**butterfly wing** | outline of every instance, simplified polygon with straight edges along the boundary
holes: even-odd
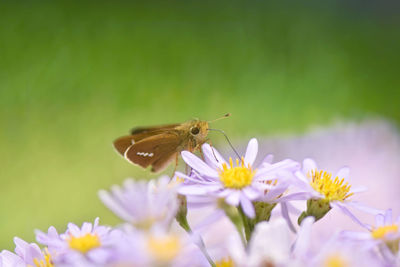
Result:
[[[148,127],[138,127],[134,128],[129,132],[133,135],[140,134],[146,134],[144,133],[151,134],[151,135],[158,134],[166,130],[170,130],[175,128],[181,124],[169,124],[167,125],[163,125]]]
[[[150,127],[138,127],[131,130],[131,135],[123,136],[115,140],[113,143],[114,148],[123,156],[129,147],[135,143],[136,143],[146,138],[164,133],[164,132],[168,132],[172,130],[176,127],[180,125],[181,124],[167,124],[169,125],[165,125]]]
[[[117,139],[113,142],[113,145],[116,150],[123,156],[126,151],[129,147],[135,143],[135,139],[134,136],[130,135],[128,136],[124,136]],[[137,139],[136,141],[138,141]]]
[[[177,156],[179,152],[174,151],[170,151],[166,153],[165,153],[163,157],[161,157],[152,163],[151,167],[152,165],[151,171],[154,172],[158,172],[166,168],[169,164],[169,163],[175,159],[177,159]]]
[[[165,133],[152,136],[144,139],[138,142],[133,144],[125,151],[124,156],[128,161],[134,164],[137,164],[142,167],[146,168],[151,165],[152,167],[152,171],[155,172],[159,171],[166,167],[170,161],[172,161],[178,152],[181,145],[181,141],[178,137],[178,135],[172,132],[173,133]]]

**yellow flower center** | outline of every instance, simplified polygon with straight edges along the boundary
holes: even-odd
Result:
[[[322,170],[318,171],[319,170],[313,170],[307,175],[311,179],[310,184],[313,189],[325,196],[326,201],[334,201],[332,200],[343,201],[354,194],[350,192],[351,187],[348,183],[344,183],[344,178],[340,179],[339,177],[335,177],[335,179],[332,179],[332,174]]]
[[[326,267],[345,267],[349,266],[347,262],[339,255],[330,255],[332,256],[327,257],[325,261],[323,266]]]
[[[38,260],[40,259],[35,258],[33,259],[34,263],[34,266],[30,265],[26,265],[29,267],[54,267],[54,264],[52,263],[50,255],[47,249],[45,249],[44,255],[44,259]]]
[[[375,239],[383,239],[387,236],[386,235],[398,232],[399,228],[398,225],[394,224],[392,225],[387,225],[379,227],[375,229],[371,232],[372,237]]]
[[[83,253],[85,253],[92,249],[96,248],[101,246],[100,240],[98,236],[94,234],[88,233],[86,235],[78,237],[71,236],[68,242],[70,248],[77,250]]]
[[[163,236],[161,237],[150,237],[148,243],[148,248],[153,256],[159,261],[162,262],[168,262],[174,259],[178,254],[181,248],[181,244],[179,239],[177,237],[173,236]]]
[[[236,165],[234,168],[232,158],[229,159],[229,167],[225,162],[222,166],[222,169],[219,175],[221,181],[226,188],[241,189],[250,185],[251,185],[255,171],[252,170],[250,164],[246,167],[244,163],[244,159],[243,156],[239,163],[239,159],[236,159]]]
[[[216,267],[233,267],[235,266],[233,262],[230,258],[227,258],[225,259],[220,260],[216,262],[215,261]]]
[[[133,224],[136,228],[144,230],[149,230],[153,225],[157,220],[158,222],[157,218],[153,217],[149,218],[147,218],[139,221],[133,222]],[[160,221],[162,219],[161,215],[160,217]]]

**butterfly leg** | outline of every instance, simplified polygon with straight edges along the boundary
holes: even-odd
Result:
[[[202,150],[200,148],[200,155],[203,161],[205,161],[204,154]]]

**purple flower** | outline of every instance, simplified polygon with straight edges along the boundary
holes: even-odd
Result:
[[[182,267],[189,266],[202,267],[209,266],[207,261],[191,238],[183,234],[178,234],[171,232],[166,232],[164,228],[153,227],[147,231],[142,231],[129,225],[125,225],[124,229],[125,235],[123,239],[117,245],[115,252],[115,258],[117,259],[112,262],[118,266],[134,266],[138,267],[155,266],[161,266]]]
[[[56,264],[65,264],[77,266],[83,266],[93,264],[104,264],[110,261],[112,257],[113,248],[113,244],[118,241],[120,234],[118,230],[111,231],[111,227],[101,226],[98,225],[99,219],[95,218],[94,224],[86,222],[82,224],[81,228],[72,223],[69,223],[67,231],[63,234],[59,235],[56,229],[51,226],[48,230],[47,234],[36,229],[36,237],[38,242],[47,246],[52,258]]]
[[[331,239],[326,241],[324,246],[321,247],[318,253],[314,256],[312,258],[307,266],[315,267],[324,266],[362,266],[369,267],[388,266],[381,261],[376,252],[370,250],[366,250],[361,246],[353,242],[349,242],[334,235]]]
[[[104,190],[99,191],[99,196],[103,203],[118,216],[125,221],[131,223],[137,227],[142,228],[150,228],[155,224],[159,224],[166,226],[170,224],[176,213],[178,208],[177,195],[175,185],[176,184],[170,183],[170,178],[166,176],[162,176],[157,180],[151,180],[150,182],[140,181],[135,181],[131,179],[125,180],[122,187],[115,185],[111,188],[111,193]]]
[[[351,187],[346,181],[349,175],[349,167],[343,167],[334,175],[318,168],[314,160],[310,159],[305,159],[303,162],[303,168],[295,173],[296,179],[292,180],[292,184],[300,191],[288,195],[282,198],[282,201],[299,200],[309,200],[308,206],[314,210],[312,214],[308,211],[302,215],[314,216],[317,220],[321,218],[332,208],[337,208],[361,225],[363,224],[353,214],[349,208],[355,208],[373,214],[377,214],[381,211],[366,206],[354,201],[349,200],[350,197],[359,192],[365,191],[365,188],[361,187],[353,189]],[[316,206],[322,207],[320,211],[317,210]]]
[[[312,234],[314,218],[312,217],[308,217],[303,220],[295,243],[292,248],[292,254],[293,262],[298,263],[294,266],[308,266],[312,267],[329,266],[384,266],[375,252],[365,250],[362,246],[360,246],[340,237],[336,231],[329,239],[324,241],[318,248],[317,252],[312,251],[311,244],[316,241],[312,238]]]
[[[358,245],[363,247],[367,249],[374,249],[379,248],[379,250],[382,254],[383,258],[387,261],[388,264],[395,264],[397,267],[400,263],[400,254],[399,250],[400,240],[400,216],[394,221],[392,215],[392,209],[387,209],[384,214],[379,214],[375,216],[375,227],[364,223],[364,227],[369,231],[367,232],[361,232],[343,231],[342,234],[344,237],[360,243]]]
[[[229,163],[214,149],[209,144],[204,144],[202,148],[204,155],[204,161],[188,151],[182,151],[182,158],[193,170],[190,176],[177,172],[177,176],[185,179],[185,183],[180,186],[178,192],[184,195],[191,196],[206,196],[212,198],[223,198],[227,204],[238,207],[240,205],[245,214],[251,218],[255,218],[255,210],[252,201],[263,197],[265,190],[272,190],[276,186],[271,183],[279,178],[277,174],[278,170],[276,168],[280,164],[268,164],[269,157],[259,165],[259,169],[255,169],[253,165],[257,155],[258,149],[258,141],[254,138],[249,141],[244,158],[234,160],[230,158]],[[281,162],[284,165],[288,162]]]
[[[0,255],[0,266],[5,267],[31,266],[50,267],[54,266],[51,259],[50,255],[47,250],[42,251],[37,244],[33,243],[29,243],[15,236],[14,241],[16,246],[15,250],[15,254],[7,250],[3,250]]]

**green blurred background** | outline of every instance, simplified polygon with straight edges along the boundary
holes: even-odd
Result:
[[[214,124],[216,128],[224,129],[236,144],[251,136],[300,132],[315,124],[326,125],[339,118],[357,120],[370,116],[382,116],[400,123],[400,82],[399,77],[400,15],[398,1],[302,1],[273,1],[173,1],[129,2],[125,1],[49,2],[27,1],[0,2],[0,248],[13,248],[12,239],[15,235],[34,242],[34,228],[45,230],[52,224],[63,231],[67,222],[91,221],[98,215],[105,224],[115,224],[119,221],[103,207],[97,196],[98,189],[107,188],[129,176],[140,178],[150,177],[149,173],[127,163],[112,150],[112,140],[126,133],[133,126],[186,121],[194,117],[210,120],[230,112],[232,117]],[[222,140],[216,133],[210,137],[217,143]]]

